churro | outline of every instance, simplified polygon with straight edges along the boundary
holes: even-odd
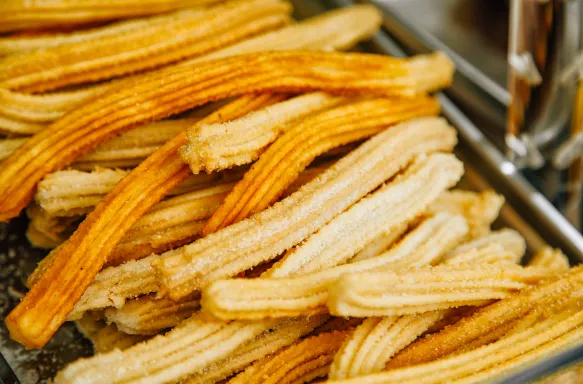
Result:
[[[225,228],[190,245],[164,254],[154,262],[166,291],[172,299],[177,299],[216,280],[235,275],[260,263],[271,259],[300,242],[396,173],[418,154],[442,150],[450,150],[455,142],[455,134],[444,121],[436,118],[423,118],[400,124],[374,137],[340,160],[318,177],[284,200],[250,218]],[[447,157],[437,157],[434,161],[449,168],[455,173],[460,170],[458,161]]]
[[[249,163],[255,160],[281,133],[286,131],[291,123],[318,111],[328,108],[343,101],[344,99],[319,92],[300,96],[280,102],[249,114],[243,118],[221,124],[197,125],[187,130],[186,136],[189,143],[179,149],[183,160],[190,165],[194,174],[203,170],[210,172],[230,166]]]
[[[559,272],[564,272],[568,270],[570,266],[569,260],[567,258],[562,252],[563,251],[546,246],[536,252],[532,258],[529,262],[529,265],[541,267],[546,268]]]
[[[28,218],[30,219],[26,235],[33,246],[44,248],[53,248],[57,246],[67,239],[74,231],[81,218],[75,217],[53,217],[35,204],[31,204],[26,210]]]
[[[470,231],[468,235],[470,239],[479,237],[485,234],[489,231],[490,226],[498,216],[504,202],[504,198],[492,191],[485,191],[480,193],[458,190],[454,190],[445,193],[433,204],[429,207],[429,212],[449,212],[459,214],[463,214],[467,219],[470,226]]]
[[[102,382],[135,382],[143,379],[151,383],[161,383],[178,380],[197,374],[204,374],[206,368],[230,356],[240,348],[270,330],[277,331],[277,328],[289,320],[254,323],[211,321],[196,314],[167,333],[123,351],[114,351],[87,359],[82,359],[70,365],[56,376],[55,383]],[[307,324],[301,327],[307,333],[324,321],[325,317],[316,317],[298,320]]]
[[[195,310],[199,308],[199,298],[183,300],[179,302],[175,302],[167,299],[157,299],[152,296],[145,296],[126,302],[122,308],[112,308],[104,310],[104,317],[108,323],[114,323],[120,331],[130,334],[138,334],[147,335],[159,333],[161,330],[172,328],[192,315]]]
[[[330,287],[328,295],[328,308],[332,314],[342,316],[389,316],[413,314],[468,305],[474,305],[482,301],[509,297],[513,293],[549,277],[553,273],[545,269],[534,267],[525,268],[508,263],[504,265],[493,264],[481,265],[465,265],[459,264],[426,268],[414,268],[407,271],[348,274],[343,275]]]
[[[196,59],[191,59],[185,62],[201,61],[205,58],[216,58],[252,52],[286,50],[292,49],[305,50],[341,50],[350,47],[360,40],[366,39],[378,29],[382,21],[380,13],[374,6],[364,5],[335,10],[302,22],[240,42]],[[39,95],[33,95],[15,92],[0,88],[0,112],[18,121],[41,122],[52,122],[69,111],[104,92],[115,85],[115,80],[109,83],[89,86],[79,90]],[[38,129],[45,128],[41,125]]]
[[[199,9],[189,9],[177,11],[175,17],[166,18],[164,22],[154,22],[127,32],[101,37],[96,40],[81,41],[4,58],[0,59],[0,87],[25,92],[41,92],[75,84],[94,82],[161,66],[207,53],[267,30],[273,29],[289,23],[290,4],[278,0],[262,0],[240,1],[235,0],[215,7]]]
[[[552,314],[553,308],[562,305],[564,301],[572,297],[577,297],[578,293],[583,285],[583,273],[580,267],[572,268],[557,280],[543,283],[533,288],[524,290],[520,293],[509,298],[498,301],[481,309],[471,316],[462,319],[457,323],[450,326],[437,333],[429,335],[413,343],[398,354],[387,364],[387,368],[397,368],[424,363],[441,358],[499,327],[520,318],[528,313],[535,307],[544,308]]]
[[[443,214],[423,224],[420,228],[404,238],[402,242],[385,255],[355,263],[324,270],[320,272],[307,274],[306,268],[296,271],[287,270],[276,264],[273,271],[268,271],[268,275],[276,278],[244,279],[226,280],[213,283],[203,291],[202,309],[209,311],[219,318],[230,319],[234,318],[245,319],[306,315],[327,312],[326,304],[328,296],[328,287],[343,274],[361,271],[389,268],[399,259],[414,259],[413,243],[418,246],[421,254],[424,250],[424,246],[431,244],[433,254],[442,255],[461,241],[467,232],[467,226],[461,217],[451,218],[448,214]],[[318,257],[313,257],[308,263],[312,264],[311,272],[320,270]],[[283,278],[290,275],[295,277]]]
[[[309,382],[316,378],[325,376],[334,355],[347,335],[347,331],[337,331],[329,333],[323,333],[298,342],[273,355],[261,360],[250,366],[228,382],[232,384],[253,383],[299,383]]]
[[[437,114],[440,106],[434,99],[422,97],[420,98],[399,100],[391,99],[376,99],[350,103],[321,113],[311,118],[307,118],[289,130],[269,147],[235,187],[209,221],[205,229],[205,234],[211,233],[217,230],[265,209],[280,197],[283,192],[297,177],[300,172],[317,156],[333,148],[353,141],[357,141],[378,133],[389,125],[416,117]]]
[[[363,383],[441,383],[445,382],[466,383],[476,383],[493,378],[498,375],[508,372],[522,365],[533,362],[572,343],[583,334],[583,312],[580,305],[575,305],[556,313],[528,329],[479,348],[432,362],[372,375],[357,378],[354,382]],[[352,382],[347,379],[346,383]]]
[[[188,384],[213,383],[218,382],[227,378],[240,371],[254,362],[266,356],[270,355],[291,344],[315,328],[317,324],[322,323],[324,317],[319,316],[315,316],[310,318],[294,318],[281,321],[276,327],[268,330],[240,347],[235,353],[223,360],[208,366],[202,373],[197,374],[184,381]]]
[[[403,225],[395,229],[393,228],[389,231],[384,231],[378,235],[372,240],[366,244],[364,248],[353,257],[350,261],[352,263],[373,258],[383,253],[400,238],[405,233],[408,228],[408,225]]]
[[[93,345],[94,353],[104,353],[116,349],[123,350],[149,338],[147,336],[139,335],[130,335],[121,331],[114,325],[107,325],[104,321],[93,314],[85,314],[81,320],[76,321],[76,325],[78,329]]]
[[[10,31],[31,28],[85,24],[90,22],[112,20],[123,18],[162,13],[183,8],[213,4],[216,0],[154,0],[150,1],[122,0],[92,1],[75,1],[67,0],[63,1],[39,2],[32,3],[22,0],[11,0],[5,4],[0,13],[0,32]]]
[[[47,125],[42,123],[29,122],[16,119],[0,114],[0,133],[4,134],[20,136],[26,136],[35,134],[43,130]],[[17,149],[18,147],[14,148]]]

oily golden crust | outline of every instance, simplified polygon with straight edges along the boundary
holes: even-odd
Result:
[[[155,263],[167,291],[174,300],[215,280],[235,275],[260,263],[272,259],[282,252],[301,241],[400,170],[417,155],[451,149],[455,142],[455,133],[442,120],[434,118],[424,118],[398,125],[374,137],[339,161],[318,177],[290,196],[266,210],[254,216],[201,239],[189,246],[164,254]],[[332,199],[327,197],[330,190],[338,190]]]
[[[24,29],[70,25],[79,25],[95,22],[162,13],[183,8],[202,6],[218,2],[214,0],[166,0],[162,1],[156,0],[148,1],[127,0],[89,1],[54,1],[48,2],[16,0],[9,0],[4,4],[0,14],[0,32],[4,32]]]
[[[250,170],[227,197],[225,201],[213,215],[205,228],[205,235],[250,216],[265,209],[278,199],[285,189],[294,181],[297,176],[314,158],[331,149],[354,141],[358,141],[375,134],[389,125],[416,117],[439,113],[439,104],[433,99],[425,97],[399,100],[387,99],[368,100],[340,106],[306,119],[290,129],[266,150]]]
[[[186,63],[194,63],[209,59],[213,59],[240,54],[254,52],[289,50],[293,49],[302,50],[341,50],[352,47],[356,43],[371,36],[377,31],[382,21],[382,17],[378,9],[370,5],[359,5],[353,7],[338,9],[284,28],[255,37],[194,59],[187,60]],[[21,122],[38,122],[47,123],[55,120],[67,112],[104,92],[117,84],[119,79],[108,83],[87,86],[79,90],[39,95],[33,95],[15,92],[5,89],[0,89],[0,113],[13,120],[6,123],[12,126]]]
[[[426,206],[444,190],[457,182],[455,167],[445,161],[441,163],[435,154],[424,164],[415,165],[402,176],[370,196],[362,200],[337,217],[308,239],[291,254],[275,265],[276,271],[267,274],[276,278],[268,279],[242,280],[227,280],[214,283],[203,292],[203,308],[224,319],[231,318],[244,319],[287,316],[296,316],[325,311],[326,287],[345,272],[366,268],[367,262],[328,269],[342,263],[350,257],[371,238],[375,237],[378,228],[398,226],[411,220],[425,210]],[[456,220],[448,218],[440,218],[441,222],[448,222],[448,231],[446,235],[439,238],[447,251],[455,246],[467,232],[467,225],[461,216]],[[320,274],[282,280],[278,277],[285,275],[297,275],[321,270]],[[403,194],[403,191],[415,191],[415,193]],[[461,177],[461,169],[458,169],[457,177]],[[378,267],[380,260],[374,260]],[[362,218],[368,222],[358,221]]]
[[[216,50],[246,37],[289,23],[290,5],[280,0],[252,0],[250,1],[234,1],[205,10],[185,10],[179,11],[180,16],[162,23],[155,23],[126,33],[104,36],[96,40],[78,42],[0,59],[0,84],[3,88],[26,92],[41,92],[75,84],[94,82],[161,66]]]
[[[553,273],[542,268],[532,267],[524,268],[510,263],[506,265],[452,265],[413,269],[408,271],[363,273],[341,276],[329,290],[328,305],[330,313],[341,316],[388,316],[413,314],[474,304],[480,301],[505,298],[529,285],[551,277]]]
[[[46,343],[72,309],[77,301],[105,263],[110,253],[135,221],[189,175],[189,169],[175,156],[175,150],[185,141],[184,136],[179,135],[122,180],[107,197],[85,220],[71,238],[60,247],[49,267],[21,302],[6,319],[13,336],[31,346],[39,347]],[[201,121],[213,122],[237,117],[263,105],[270,100],[270,96],[245,97],[226,106]],[[57,303],[47,304],[51,310],[42,309],[44,300]],[[64,289],[67,293],[52,295],[50,291],[60,291]],[[40,310],[43,315],[37,316],[32,313]],[[151,180],[144,179],[143,174],[149,175]],[[128,197],[133,204],[129,204],[124,198]],[[135,195],[142,199],[134,199]],[[25,329],[20,327],[26,323]],[[90,246],[91,241],[97,241]]]
[[[263,91],[305,91],[318,89],[341,93],[356,93],[365,91],[372,94],[397,95],[411,95],[433,90],[446,85],[451,81],[453,67],[447,58],[440,54],[415,58],[407,61],[372,55],[304,52],[274,52],[268,53],[236,56],[230,58],[207,61],[196,65],[179,66],[154,72],[123,83],[123,87],[111,90],[105,95],[66,115],[35,136],[3,162],[3,168],[0,174],[0,219],[6,220],[17,215],[31,197],[38,181],[48,173],[65,166],[116,133],[121,132],[143,122],[160,119],[209,102],[244,93]]]
[[[311,372],[317,371],[317,377],[322,374],[325,375],[334,355],[342,343],[348,332],[346,331],[333,331],[335,332],[325,333],[302,340],[282,350],[275,354],[257,362],[246,369],[228,382],[232,384],[255,383],[293,383],[306,376]]]

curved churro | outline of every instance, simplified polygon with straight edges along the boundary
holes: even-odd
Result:
[[[167,18],[162,22],[153,22],[144,27],[139,27],[127,32],[113,35],[103,36],[96,40],[82,41],[8,57],[0,59],[0,87],[25,92],[40,92],[80,83],[94,82],[161,66],[209,52],[270,29],[276,28],[289,22],[290,5],[279,0],[252,0],[250,1],[233,1],[211,8],[179,10],[175,17]]]
[[[109,137],[148,120],[156,120],[208,102],[244,93],[263,91],[307,91],[320,89],[333,92],[354,93],[365,91],[371,94],[392,95],[409,95],[434,90],[450,83],[453,68],[449,60],[443,55],[438,54],[419,57],[407,61],[372,55],[304,52],[270,52],[207,61],[194,65],[178,66],[153,72],[109,91],[105,95],[66,115],[36,135],[4,161],[0,176],[0,219],[5,220],[17,215],[31,198],[37,183],[47,174],[69,164]],[[235,77],[237,81],[224,82]]]
[[[84,24],[90,22],[112,20],[128,17],[134,17],[166,12],[178,9],[211,4],[217,0],[166,0],[162,1],[156,0],[151,1],[121,0],[93,1],[77,1],[67,0],[31,3],[24,0],[12,0],[7,2],[0,12],[0,32],[31,28]]]
[[[328,108],[345,100],[318,92],[299,96],[281,102],[249,114],[243,118],[221,124],[197,125],[187,130],[186,134],[188,143],[179,150],[184,161],[189,164],[194,174],[204,170],[208,172],[223,168],[227,165],[247,164],[255,160],[281,133],[286,131],[293,122],[311,114]]]
[[[498,216],[504,202],[504,198],[492,191],[485,191],[480,193],[458,190],[454,190],[445,193],[439,197],[435,203],[430,206],[429,212],[447,212],[464,215],[467,219],[470,226],[470,232],[468,235],[470,239],[476,238],[482,236],[488,232],[491,225]]]
[[[481,309],[471,316],[463,319],[438,333],[429,335],[424,338],[413,343],[398,354],[388,363],[387,368],[397,368],[425,363],[443,357],[479,337],[521,317],[528,313],[535,307],[545,308],[552,313],[554,307],[561,304],[570,297],[577,297],[579,291],[583,285],[583,268],[575,267],[563,275],[560,279],[542,284],[531,289],[527,289],[517,295],[497,302]]]
[[[368,38],[378,29],[382,21],[381,13],[373,6],[367,5],[361,5],[332,11],[287,27],[230,46],[196,59],[200,61],[206,58],[216,58],[251,52],[287,50],[293,49],[304,50],[341,50],[350,47],[360,40]],[[14,92],[0,88],[0,112],[19,120],[37,122],[52,122],[64,114],[115,85],[114,81],[110,83],[89,86],[80,90],[41,95],[33,95]],[[186,62],[194,62],[192,58]]]
[[[389,316],[413,314],[474,304],[480,301],[505,298],[515,292],[549,277],[553,273],[545,269],[534,267],[525,268],[508,263],[504,265],[489,264],[483,265],[463,265],[439,266],[428,269],[424,268],[412,269],[408,271],[347,274],[343,275],[330,287],[328,297],[328,308],[332,314],[342,316]]]
[[[400,124],[376,136],[337,162],[321,175],[281,202],[256,215],[199,240],[191,245],[164,254],[155,263],[166,291],[172,298],[176,299],[206,285],[212,281],[231,276],[271,259],[304,239],[397,172],[418,154],[432,152],[436,150],[450,150],[455,141],[455,134],[444,121],[434,118],[426,118]],[[451,167],[454,172],[458,169],[457,161],[452,160],[456,165]],[[446,159],[443,164],[451,164]]]
[[[227,280],[215,282],[203,291],[202,309],[212,312],[218,318],[233,319],[254,319],[261,318],[306,315],[325,312],[329,286],[343,274],[361,271],[391,268],[398,259],[415,260],[415,253],[425,253],[428,245],[432,245],[431,253],[439,255],[445,253],[463,239],[467,232],[467,226],[461,217],[453,218],[445,213],[424,223],[415,231],[408,235],[392,250],[385,255],[359,262],[304,275],[308,271],[304,268],[298,271],[278,270],[278,264],[269,275],[276,278],[244,279]],[[319,263],[315,261],[312,271],[318,271]],[[299,275],[298,277],[281,278],[285,276]]]
[[[265,209],[278,199],[286,188],[295,180],[300,172],[319,155],[333,148],[374,135],[390,125],[416,117],[438,114],[440,106],[435,99],[424,97],[412,99],[378,99],[359,101],[337,107],[305,119],[285,133],[266,150],[227,197],[225,201],[211,217],[204,231],[206,235]]]
[[[112,308],[104,310],[104,317],[108,323],[114,323],[120,331],[130,334],[152,335],[175,326],[192,315],[199,306],[200,302],[198,298],[184,300],[177,302],[165,299],[157,299],[152,296],[144,296],[128,302],[121,308]]]
[[[347,335],[347,331],[337,331],[329,333],[324,333],[308,338],[290,346],[281,351],[253,364],[228,382],[232,384],[253,383],[291,383],[308,382],[318,377],[325,376],[334,355]]]

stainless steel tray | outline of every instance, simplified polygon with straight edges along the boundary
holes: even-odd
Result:
[[[507,196],[507,202],[496,225],[514,228],[523,234],[531,251],[546,243],[563,248],[575,264],[583,259],[583,238],[554,208],[542,195],[532,188],[528,182],[504,159],[500,152],[460,110],[444,95],[439,95],[445,116],[459,129],[461,142],[457,152],[467,165],[463,188],[479,190],[491,188]],[[0,325],[0,383],[36,383],[47,382],[59,370],[72,360],[91,354],[91,346],[76,330],[72,324],[66,324],[43,350],[26,351],[18,344],[10,340],[3,321]],[[6,224],[0,224],[0,309],[3,319],[18,301],[24,290],[24,280],[46,252],[31,247],[24,236],[27,220],[24,216]],[[293,1],[298,19],[308,17],[332,7],[351,5],[346,1],[299,1]],[[386,33],[382,32],[361,47],[366,50],[403,57],[404,51]],[[560,360],[558,364],[549,359],[550,368],[544,367],[544,374],[574,359],[572,354]],[[525,375],[537,373],[531,369],[513,382],[528,382],[532,377],[523,380]]]

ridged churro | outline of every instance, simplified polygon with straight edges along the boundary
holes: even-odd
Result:
[[[290,26],[249,39],[195,59],[191,59],[186,62],[200,61],[204,59],[224,57],[239,54],[254,52],[296,49],[301,50],[340,50],[349,48],[360,40],[368,38],[378,29],[382,21],[380,13],[375,7],[368,5],[360,5],[352,7],[335,10]],[[79,90],[40,95],[33,95],[15,92],[0,88],[0,113],[14,120],[6,122],[12,126],[21,122],[52,122],[64,114],[115,85],[116,81],[109,83],[89,86]],[[46,126],[42,124],[34,127],[34,134]],[[0,128],[2,122],[0,118]]]
[[[56,376],[55,384],[82,382],[86,383],[131,381],[147,380],[148,383],[162,383],[183,379],[196,374],[205,374],[206,369],[237,352],[239,348],[244,349],[245,345],[270,330],[277,332],[277,328],[289,322],[290,320],[255,323],[211,321],[196,314],[167,333],[123,351],[114,351],[87,359],[82,359],[70,365]],[[326,317],[315,316],[310,319],[298,319],[299,323],[305,323],[298,327],[307,333],[324,321]]]
[[[278,199],[286,188],[296,179],[299,173],[319,155],[333,148],[374,135],[390,125],[416,117],[438,114],[440,106],[435,99],[425,97],[410,99],[377,99],[353,102],[320,113],[310,118],[305,119],[287,131],[266,150],[227,197],[224,202],[212,216],[205,228],[205,235],[250,216],[265,209]]]
[[[177,299],[216,280],[235,275],[260,263],[272,259],[285,250],[297,244],[396,173],[418,154],[442,150],[449,151],[455,142],[455,134],[445,122],[436,118],[426,118],[400,124],[374,137],[340,160],[318,177],[279,203],[256,215],[199,240],[191,245],[163,254],[155,264],[167,293],[172,299]],[[458,165],[453,165],[452,170],[456,170]],[[448,160],[444,160],[444,164],[450,164]]]
[[[54,248],[67,239],[74,231],[81,218],[75,217],[55,217],[48,215],[49,214],[34,203],[27,208],[27,215],[30,219],[26,235],[33,246],[44,248]]]
[[[120,331],[130,334],[136,334],[147,335],[159,333],[162,330],[171,328],[175,326],[192,315],[199,306],[199,298],[188,299],[176,302],[166,299],[157,299],[152,296],[143,296],[131,301],[126,302],[122,308],[112,308],[104,310],[104,317],[108,323],[114,323]]]
[[[376,236],[379,228],[397,226],[414,218],[434,199],[445,189],[456,183],[461,175],[461,169],[446,159],[437,160],[438,154],[434,157],[414,165],[404,175],[369,197],[364,199],[333,220],[275,265],[274,271],[265,273],[272,279],[236,280],[226,280],[213,283],[203,293],[203,308],[222,318],[256,318],[304,315],[325,310],[326,288],[328,284],[346,271],[362,269],[369,263],[352,264],[342,268],[326,269],[342,263],[349,258],[370,239]],[[448,221],[449,235],[439,239],[445,244],[456,245],[455,238],[460,241],[467,230],[464,219]],[[309,275],[295,279],[281,280],[277,277],[313,272],[323,270],[321,274]],[[307,272],[305,266],[308,262],[311,270]],[[368,222],[360,222],[358,218],[365,218]],[[402,191],[417,191],[408,194]],[[370,220],[376,216],[379,220]],[[379,260],[373,260],[379,266]]]
[[[546,268],[560,272],[564,272],[568,270],[570,266],[569,260],[567,258],[562,252],[563,251],[546,246],[536,252],[532,258],[529,262],[529,265],[541,267]]]
[[[468,305],[474,305],[480,301],[505,298],[529,285],[550,277],[552,273],[545,269],[534,267],[523,268],[509,263],[504,265],[463,265],[459,264],[426,268],[417,268],[407,271],[346,274],[339,278],[330,288],[328,298],[328,308],[332,314],[342,316],[388,316],[413,314]]]
[[[273,355],[257,362],[249,367],[228,382],[232,384],[255,383],[302,383],[309,382],[316,378],[325,376],[334,355],[347,335],[347,331],[337,331],[329,333],[323,333],[298,342]]]
[[[9,0],[0,12],[0,32],[32,28],[82,24],[98,21],[113,20],[128,17],[134,17],[162,13],[183,8],[212,4],[216,0],[148,0],[144,1],[128,0],[89,1],[65,0],[46,2],[30,2],[22,0]]]
[[[391,250],[381,256],[363,261],[324,270],[320,272],[306,274],[306,268],[297,273],[300,276],[284,278],[289,275],[291,271],[279,271],[277,266],[265,275],[277,277],[251,280],[232,280],[220,281],[211,285],[203,294],[203,307],[220,317],[258,318],[307,314],[318,312],[326,312],[326,304],[329,286],[344,273],[390,268],[395,265],[403,266],[399,261],[412,263],[418,258],[417,253],[427,260],[426,250],[430,249],[435,258],[439,257],[457,244],[467,232],[467,226],[462,218],[452,219],[447,213],[428,220],[409,234]],[[320,264],[310,262],[312,272],[317,271]]]
[[[4,58],[0,59],[0,87],[25,92],[40,92],[80,83],[94,82],[165,65],[174,62],[207,53],[264,31],[279,27],[289,22],[290,5],[280,0],[263,0],[235,1],[209,8],[179,10],[173,19],[166,17],[164,22],[153,22],[126,32],[113,35],[103,36],[96,40],[81,41]]]
[[[434,327],[442,328],[446,324],[452,324],[451,318],[452,310],[442,310],[415,315],[376,317],[366,319],[346,341],[335,357],[329,375],[330,379],[343,379],[382,371],[389,359],[424,333]],[[484,263],[499,262],[506,255],[509,262],[517,262],[525,251],[511,242],[506,240],[507,246],[506,250],[497,240],[504,237],[519,243],[525,241],[516,233],[503,233],[491,233],[483,237],[460,246],[446,255],[445,263],[452,265],[459,263]],[[469,312],[465,307],[463,314]],[[446,321],[443,325],[437,324]]]
[[[497,328],[522,317],[527,314],[535,307],[544,308],[553,314],[553,307],[562,306],[567,298],[578,298],[578,293],[583,285],[583,274],[581,268],[575,267],[563,275],[557,280],[546,282],[506,299],[498,301],[481,309],[471,316],[462,319],[457,323],[444,329],[438,333],[429,335],[415,342],[399,353],[388,363],[387,368],[397,368],[429,362],[440,358],[471,342],[484,334],[491,332]]]
[[[230,356],[207,367],[204,372],[195,375],[184,381],[188,384],[215,383],[225,379],[242,370],[254,362],[274,353],[298,340],[304,335],[309,333],[317,324],[322,322],[323,317],[316,316],[311,318],[296,318],[283,320],[273,329],[268,330],[245,344]]]
[[[490,226],[497,217],[504,202],[504,198],[492,191],[488,191],[477,193],[459,190],[454,190],[443,194],[430,208],[429,211],[442,212],[449,212],[458,214],[462,214],[467,218],[470,229],[469,238],[476,238],[481,236],[489,231]]]
[[[186,136],[189,143],[179,149],[183,160],[188,163],[195,174],[203,170],[209,172],[223,168],[227,165],[247,164],[255,160],[281,133],[286,131],[293,122],[314,113],[328,108],[345,100],[343,99],[319,92],[300,96],[280,102],[252,113],[243,118],[221,124],[197,125],[187,130]]]

